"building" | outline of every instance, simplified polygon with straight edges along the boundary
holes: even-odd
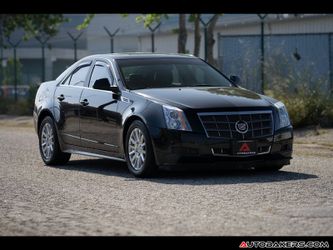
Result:
[[[283,55],[288,62],[292,62],[291,66],[299,71],[305,69],[310,69],[315,78],[323,78],[327,88],[332,88],[332,52],[333,14],[307,14],[303,15],[281,14],[269,14],[264,20],[264,40],[265,58],[267,62],[278,54]],[[218,67],[228,75],[232,74],[239,75],[245,80],[246,87],[260,91],[261,73],[261,19],[255,14],[225,14],[220,17],[215,30],[215,37],[214,56],[218,62]],[[105,30],[105,27],[112,33],[119,29],[113,39],[113,52],[131,52],[140,51],[144,52],[151,51],[151,33],[149,29],[145,29],[142,23],[135,23],[136,14],[131,14],[126,17],[120,14],[97,14],[77,42],[77,55],[78,59],[90,54],[111,52],[111,39]],[[85,16],[84,14],[67,15],[72,22],[63,24],[58,35],[48,41],[49,46],[46,50],[45,66],[46,80],[53,79],[74,61],[73,41],[66,32],[70,32],[76,37],[80,32],[75,29],[76,25],[82,22]],[[34,38],[29,41],[22,42],[16,51],[22,65],[20,84],[28,84],[41,81],[41,46]],[[177,53],[177,35],[174,30],[178,27],[178,14],[170,14],[168,19],[164,19],[155,33],[155,52],[170,53]],[[194,48],[193,23],[187,22],[188,31],[187,44],[188,53],[192,53]],[[13,55],[13,49],[5,49],[3,63],[5,67],[7,59]],[[202,27],[201,33],[202,37],[201,42],[200,57],[204,59],[204,40]],[[211,15],[205,14],[201,18],[207,22]],[[18,34],[14,34],[12,40],[20,39]]]
[[[45,51],[45,80],[55,79],[67,66],[74,62],[74,57],[73,42],[67,32],[73,33],[73,36],[77,36],[80,32],[74,28],[83,21],[85,17],[85,13],[81,15],[64,15],[70,18],[70,22],[62,24],[57,35],[48,40]],[[21,67],[18,84],[26,84],[37,83],[42,80],[42,52],[41,45],[37,40],[33,38],[27,41],[23,41],[22,38],[23,32],[17,31],[11,35],[10,42],[14,44],[19,42],[17,49],[17,57],[20,61]],[[77,48],[78,58],[82,58],[90,53],[87,50],[87,45],[86,32],[83,32],[81,37],[77,42]],[[4,68],[8,67],[8,59],[14,57],[14,51],[7,40],[8,39],[4,39],[4,45],[7,47],[3,49],[3,56],[2,65]],[[13,71],[12,67],[7,71]]]

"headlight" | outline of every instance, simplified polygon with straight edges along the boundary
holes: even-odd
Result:
[[[274,104],[277,109],[278,109],[279,119],[279,125],[277,129],[285,127],[290,125],[290,121],[289,116],[287,110],[285,106],[282,102],[278,102]]]
[[[163,110],[166,123],[168,129],[182,130],[187,131],[191,131],[190,125],[189,124],[185,116],[184,112],[180,109],[175,107],[163,105]]]

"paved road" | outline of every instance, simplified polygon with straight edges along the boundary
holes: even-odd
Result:
[[[59,167],[47,167],[42,164],[37,148],[37,138],[32,128],[9,126],[1,124],[0,132],[0,235],[333,235],[333,145],[328,143],[313,144],[311,140],[299,140],[295,147],[295,158],[290,166],[277,173],[256,173],[252,171],[235,171],[161,172],[157,177],[143,180],[133,178],[128,172],[125,165],[114,161],[74,156],[68,165]],[[309,137],[311,138],[326,138],[333,135],[332,130],[323,135]]]

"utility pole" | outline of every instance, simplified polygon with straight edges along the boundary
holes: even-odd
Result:
[[[332,48],[332,42],[331,38],[333,33],[329,33],[328,36],[328,40],[329,56],[329,79],[330,93],[330,97],[333,97],[333,71],[332,67],[333,67],[332,63],[332,59],[333,55],[332,56],[332,51],[331,46]]]
[[[0,47],[1,45],[0,50],[0,86],[1,84],[2,86],[4,73],[3,68],[3,46],[4,48],[3,39],[3,20],[1,17],[0,22]]]
[[[155,40],[154,35],[155,31],[158,29],[161,24],[161,22],[160,22],[153,28],[152,29],[150,25],[148,25],[148,27],[151,32],[151,44],[152,52],[155,52],[155,45],[154,38]]]
[[[8,42],[14,50],[14,89],[15,103],[17,100],[17,59],[16,50],[19,45],[21,41],[21,39],[17,42],[16,43],[12,43],[8,37]]]
[[[0,40],[1,46],[0,50],[1,48],[0,57],[0,85],[2,85],[4,76],[3,63],[4,58],[3,53],[3,40],[1,35]]]
[[[71,33],[67,32],[67,33],[73,41],[74,47],[74,62],[78,61],[77,60],[77,41],[83,33],[83,30],[78,36],[74,37]]]
[[[207,61],[208,50],[207,46],[208,42],[208,27],[211,22],[213,19],[215,15],[214,16],[210,18],[208,22],[204,22],[201,16],[200,17],[199,19],[202,24],[204,28],[204,33],[205,49],[205,61]]]
[[[113,53],[114,51],[114,39],[115,35],[119,32],[120,28],[117,28],[115,32],[111,33],[107,28],[107,27],[104,26],[105,31],[106,31],[110,38],[110,52]]]
[[[42,82],[46,81],[45,80],[45,46],[48,41],[50,38],[51,37],[47,37],[44,39],[43,40],[41,36],[37,36],[35,37],[37,41],[41,44],[42,52]]]
[[[261,64],[261,93],[264,94],[264,73],[265,75],[264,68],[265,59],[264,54],[264,19],[266,18],[267,14],[257,14],[261,21],[261,56],[260,60]]]

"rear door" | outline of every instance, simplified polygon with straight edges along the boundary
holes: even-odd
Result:
[[[94,148],[106,151],[117,152],[119,151],[119,146],[116,139],[117,137],[117,123],[121,124],[121,115],[117,113],[118,100],[119,98],[111,90],[102,90],[94,88],[94,84],[98,79],[106,78],[110,81],[110,86],[114,84],[114,77],[109,65],[105,62],[101,61],[96,61],[91,74],[89,82],[89,87],[83,90],[80,100],[81,104],[80,109],[80,122],[81,142],[84,147]]]
[[[80,146],[80,132],[79,121],[80,97],[85,86],[87,86],[87,80],[88,74],[90,69],[91,61],[89,62],[85,62],[81,64],[65,78],[61,84],[57,88],[54,95],[55,101],[55,108],[58,109],[60,120],[58,123],[58,127],[59,133],[61,137],[66,144],[76,145]]]

